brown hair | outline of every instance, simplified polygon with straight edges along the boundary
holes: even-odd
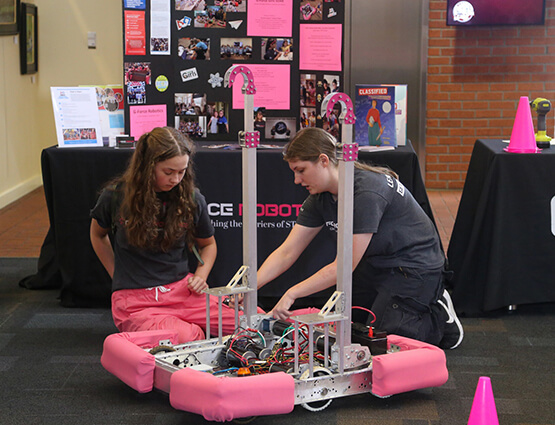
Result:
[[[338,143],[334,136],[320,128],[313,127],[303,129],[297,133],[293,139],[285,146],[283,154],[284,160],[288,162],[297,160],[304,161],[317,162],[321,154],[325,154],[334,166],[338,165],[337,151]],[[385,174],[397,179],[398,175],[392,170],[386,167],[376,166],[356,161],[354,166],[359,169],[370,171],[381,174]]]
[[[140,137],[137,143],[135,151],[125,172],[117,181],[124,183],[120,215],[125,222],[125,227],[130,245],[145,249],[160,249],[165,252],[174,246],[178,240],[186,234],[187,244],[191,249],[194,239],[194,214],[196,210],[194,175],[192,160],[194,145],[188,137],[174,128],[168,127],[158,127]],[[189,162],[182,181],[167,193],[168,198],[164,217],[162,211],[162,202],[158,199],[155,189],[155,167],[157,163],[182,155],[189,155]]]

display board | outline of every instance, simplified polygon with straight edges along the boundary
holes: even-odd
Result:
[[[173,126],[199,141],[236,141],[238,132],[244,128],[241,85],[235,85],[232,90],[223,86],[223,78],[227,69],[234,64],[246,65],[253,71],[257,92],[254,97],[255,127],[265,140],[286,140],[294,136],[299,129],[310,126],[322,127],[335,135],[341,135],[336,114],[322,119],[319,115],[321,102],[329,92],[342,91],[343,79],[344,2],[333,0],[123,0],[125,120],[125,131],[136,138],[153,127],[165,125]]]

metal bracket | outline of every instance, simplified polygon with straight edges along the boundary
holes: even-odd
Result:
[[[332,310],[339,302],[343,302],[344,293],[339,291],[335,291],[330,297],[318,314],[320,316],[324,319],[330,318],[337,313],[337,309]],[[340,308],[340,313],[342,313],[342,308]]]

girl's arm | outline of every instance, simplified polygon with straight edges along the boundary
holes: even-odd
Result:
[[[337,280],[337,256],[336,259],[305,280],[289,288],[269,314],[277,319],[286,320],[290,317],[291,313],[289,310],[296,299],[307,296],[328,288],[336,284]],[[352,270],[355,269],[361,260],[369,244],[373,234],[355,234],[353,237],[353,253]]]
[[[293,228],[286,239],[275,251],[271,253],[258,270],[257,275],[257,286],[259,290],[262,287],[279,276],[291,267],[308,245],[320,231],[321,226],[313,228],[295,224]]]
[[[194,275],[188,281],[188,286],[190,290],[197,293],[201,293],[203,290],[208,288],[206,281],[215,261],[217,254],[217,245],[214,236],[207,238],[196,238],[196,243],[198,247],[200,256],[202,259],[204,264],[199,263]]]
[[[114,268],[114,253],[108,234],[109,230],[102,227],[98,224],[97,220],[93,218],[91,222],[90,233],[90,237],[91,243],[96,254],[111,278],[113,278]]]

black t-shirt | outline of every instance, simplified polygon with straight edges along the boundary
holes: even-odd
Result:
[[[178,241],[176,245],[167,252],[151,249],[147,250],[129,246],[124,223],[116,219],[113,246],[115,258],[115,267],[111,290],[146,288],[168,284],[182,279],[189,273],[188,254],[185,235]],[[95,219],[102,228],[108,229],[112,227],[114,204],[113,196],[122,196],[122,194],[106,188],[101,194],[96,205],[91,212],[91,217]],[[197,205],[197,211],[194,218],[195,232],[195,237],[202,238],[208,238],[214,235],[214,230],[207,209],[205,198],[197,189],[194,194]],[[164,192],[160,192],[159,199],[164,203]]]
[[[354,188],[353,234],[373,233],[372,239],[358,267],[363,267],[366,262],[376,268],[407,267],[425,269],[436,269],[443,266],[444,256],[441,251],[438,234],[432,222],[407,189],[398,180],[386,175],[355,168]],[[325,226],[337,240],[337,203],[328,191],[315,195],[311,195],[305,200],[298,216],[297,223],[309,227]]]

